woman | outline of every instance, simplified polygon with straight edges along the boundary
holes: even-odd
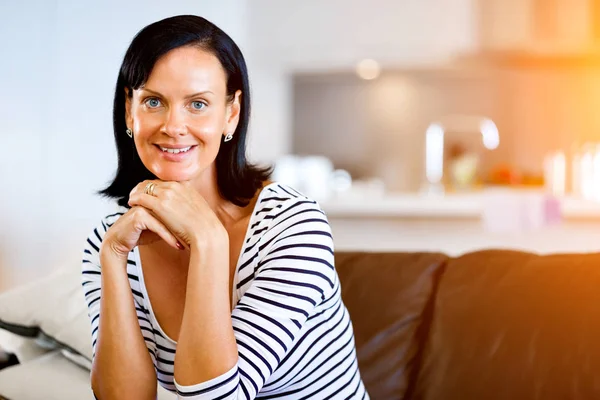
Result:
[[[249,164],[245,157],[246,135],[250,111],[249,83],[244,58],[231,38],[213,24],[197,16],[177,16],[151,24],[137,34],[126,53],[117,81],[114,105],[114,131],[120,163],[113,183],[101,193],[118,200],[122,212],[105,217],[88,238],[83,261],[83,285],[92,325],[94,354],[91,381],[97,399],[155,399],[157,383],[182,397],[197,399],[235,399],[278,398],[285,399],[368,398],[357,367],[352,325],[340,295],[340,286],[334,266],[333,243],[327,219],[316,203],[286,185],[267,181],[269,171]]]

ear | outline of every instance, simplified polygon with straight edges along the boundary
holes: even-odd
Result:
[[[228,104],[227,109],[227,117],[225,129],[225,134],[229,133],[233,133],[236,129],[239,122],[239,118],[241,109],[242,94],[241,89],[235,92],[233,100]]]
[[[125,113],[126,125],[128,129],[133,130],[133,120],[131,112],[131,98],[129,95],[130,92],[128,88],[125,88]]]

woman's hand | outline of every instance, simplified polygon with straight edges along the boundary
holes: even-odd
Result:
[[[141,182],[130,193],[129,206],[141,206],[148,210],[154,215],[177,237],[184,247],[190,247],[210,245],[220,246],[229,239],[227,232],[222,224],[203,197],[187,182],[151,180]],[[144,193],[148,183],[155,183],[151,194]]]
[[[135,246],[140,245],[148,244],[161,239],[174,247],[182,250],[184,248],[178,241],[177,237],[158,219],[146,208],[139,206],[134,206],[117,220],[108,230],[105,235],[102,243],[101,256],[106,254],[113,255],[120,259],[127,259],[128,254]]]

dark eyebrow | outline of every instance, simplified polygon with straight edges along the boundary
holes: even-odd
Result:
[[[206,94],[215,94],[211,91],[207,91],[209,90],[205,91],[199,92],[186,96],[185,99],[188,99]],[[164,97],[163,95],[156,91],[154,91],[150,89],[142,87],[141,90],[145,91],[150,92],[150,93],[160,97]]]

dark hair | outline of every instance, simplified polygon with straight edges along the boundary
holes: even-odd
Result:
[[[195,46],[213,53],[219,60],[226,73],[227,79],[227,95],[231,99],[238,89],[242,92],[239,121],[232,140],[222,145],[216,158],[217,185],[221,196],[239,206],[247,205],[272,172],[272,167],[262,168],[249,163],[246,158],[246,139],[250,114],[250,89],[246,64],[240,49],[228,35],[212,23],[201,17],[190,15],[182,15],[164,19],[149,25],[142,29],[133,39],[123,59],[116,84],[113,109],[113,120],[114,134],[118,155],[118,167],[115,177],[110,185],[97,193],[104,196],[117,199],[119,204],[126,207],[130,191],[143,180],[158,178],[143,165],[136,150],[134,141],[125,133],[127,129],[125,115],[126,100],[125,88],[129,89],[129,95],[146,83],[156,62],[169,51],[186,46]]]

